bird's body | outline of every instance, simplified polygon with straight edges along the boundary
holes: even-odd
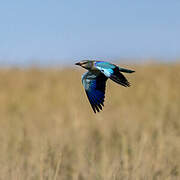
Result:
[[[94,112],[102,110],[102,106],[104,106],[105,91],[106,83],[107,79],[109,78],[115,82],[123,86],[128,87],[131,85],[121,72],[130,73],[136,72],[135,71],[119,67],[116,65],[109,63],[110,62],[100,61],[84,60],[75,64],[78,65],[88,70],[88,72],[84,73],[82,77],[82,83],[84,87],[88,98]]]

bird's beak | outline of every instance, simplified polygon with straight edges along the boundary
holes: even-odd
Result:
[[[81,64],[82,63],[78,62],[74,64],[77,65],[81,66]]]

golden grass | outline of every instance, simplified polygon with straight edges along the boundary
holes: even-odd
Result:
[[[39,69],[33,68],[24,70],[16,69],[0,69],[0,180],[79,180],[152,180],[171,180],[180,179],[180,64],[168,65],[155,65],[144,65],[132,66],[137,72],[133,74],[126,74],[132,85],[130,88],[125,88],[112,82],[108,81],[106,91],[106,97],[104,110],[98,114],[94,114],[88,101],[81,83],[81,75],[84,71],[68,69]]]

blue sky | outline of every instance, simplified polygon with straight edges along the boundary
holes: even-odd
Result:
[[[1,1],[0,10],[0,63],[7,64],[57,64],[66,63],[70,64],[80,59],[102,59],[106,60],[117,59],[141,59],[157,58],[171,61],[180,58],[180,0],[153,0],[149,1],[141,0],[55,0],[33,0],[29,1],[19,0],[7,0]]]

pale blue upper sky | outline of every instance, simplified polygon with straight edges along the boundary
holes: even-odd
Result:
[[[0,63],[11,64],[46,63],[48,64],[65,62],[72,63],[80,59],[100,59],[108,60],[122,58],[133,58],[140,59],[157,58],[169,60],[180,58],[180,0],[101,0],[32,0],[28,1],[22,0],[5,0],[0,3]]]

